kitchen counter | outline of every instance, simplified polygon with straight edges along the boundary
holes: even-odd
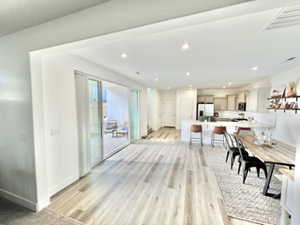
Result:
[[[191,132],[190,131],[191,125],[202,125],[203,131],[203,140],[205,144],[210,143],[210,139],[212,131],[213,130],[215,126],[224,126],[226,127],[228,132],[232,133],[236,131],[238,127],[247,127],[255,129],[260,129],[265,130],[269,133],[272,128],[274,128],[275,127],[271,124],[258,123],[255,121],[237,121],[239,122],[225,121],[205,122],[194,120],[183,120],[181,124],[181,140],[187,142],[191,139],[190,138]]]

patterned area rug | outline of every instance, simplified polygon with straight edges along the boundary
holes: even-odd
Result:
[[[261,170],[261,177],[257,178],[256,169],[252,169],[249,173],[245,184],[242,184],[242,175],[237,175],[238,164],[236,161],[233,170],[230,170],[230,162],[225,163],[226,151],[222,148],[215,148],[214,150],[204,147],[203,149],[207,160],[207,164],[216,174],[218,184],[223,195],[228,216],[263,224],[278,224],[281,209],[280,206],[280,201],[263,195],[262,192],[265,181],[263,172]],[[273,176],[271,184],[270,192],[275,193],[279,193],[281,189],[281,182]]]
[[[56,214],[46,209],[38,213],[35,213],[28,210],[22,207],[16,205],[2,198],[0,198],[0,224],[3,225],[81,225],[77,222],[72,220]]]

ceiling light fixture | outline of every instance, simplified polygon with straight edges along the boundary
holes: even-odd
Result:
[[[256,66],[254,67],[252,67],[253,72],[254,71],[257,71],[258,69],[258,67]]]
[[[153,79],[156,81],[157,81],[160,79],[158,78]]]
[[[295,57],[291,57],[289,58],[284,62],[289,62],[295,60],[297,58]]]
[[[224,89],[227,87],[224,85],[223,88]]]
[[[125,59],[126,58],[129,56],[125,53],[122,53],[121,56],[121,58]]]
[[[228,86],[231,86],[232,84],[232,82],[230,82],[229,81]]]
[[[186,76],[190,76],[190,72],[188,72],[187,71]]]
[[[185,42],[182,46],[181,48],[183,52],[184,51],[191,49],[190,48],[190,47],[189,43]]]

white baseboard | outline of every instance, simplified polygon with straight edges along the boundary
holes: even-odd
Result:
[[[46,208],[50,205],[50,197],[48,197],[48,198],[38,202],[36,205],[36,210],[34,211],[38,212]]]
[[[43,209],[49,206],[50,202],[50,197],[63,189],[73,183],[79,179],[79,175],[75,177],[67,178],[65,181],[57,185],[50,189],[49,190],[49,196],[46,198],[38,202],[34,202],[18,195],[0,188],[0,196],[18,205],[22,206],[35,212],[41,211]]]
[[[10,192],[3,189],[0,189],[0,195],[4,198],[19,205],[29,209],[33,211],[37,211],[37,205],[36,203],[32,201],[22,197]]]
[[[53,187],[51,187],[48,189],[49,197],[53,196],[54,195],[65,188],[73,183],[79,179],[79,176],[74,176],[76,177],[70,177],[66,179],[62,182],[58,184]]]

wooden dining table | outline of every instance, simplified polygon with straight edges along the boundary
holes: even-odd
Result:
[[[269,189],[274,170],[276,165],[285,166],[291,170],[295,165],[296,150],[294,147],[290,146],[278,141],[274,142],[275,143],[271,145],[263,144],[257,144],[255,136],[245,135],[239,135],[235,134],[242,142],[246,148],[249,153],[258,158],[263,162],[269,167],[268,171],[268,175],[263,189],[263,195],[276,198],[280,197],[280,194],[269,193]]]

